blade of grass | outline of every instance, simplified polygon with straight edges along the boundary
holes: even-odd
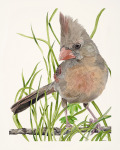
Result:
[[[59,140],[60,142],[63,136],[67,131],[71,129],[72,128],[67,128],[62,132],[61,133],[61,134],[59,138]]]
[[[26,87],[28,85],[31,79],[34,75],[36,72],[38,66],[40,62],[38,62],[34,68],[33,71],[26,84]]]
[[[60,42],[57,37],[54,31],[53,30],[53,29],[50,22],[51,22],[52,19],[56,12],[57,12],[58,8],[56,8],[53,12],[49,20],[49,23],[48,23],[52,33],[53,33],[54,36],[58,43],[59,45],[60,43]]]
[[[92,141],[96,140],[95,139],[98,135],[98,133],[96,134],[95,135],[91,140]]]
[[[53,102],[51,102],[50,109],[50,118],[49,116],[50,120],[50,124],[52,120],[52,114]]]
[[[36,72],[31,80],[29,87],[30,87],[29,91],[29,95],[31,93],[31,89],[36,76],[37,76],[37,74],[43,69],[40,70]]]
[[[87,131],[84,133],[84,136],[85,134],[88,133],[87,139],[91,132],[99,122],[105,119],[107,119],[110,118],[111,116],[107,116],[108,117],[102,118],[97,121],[97,122],[91,124],[90,127],[87,129]],[[89,133],[88,132],[89,132]]]
[[[25,87],[25,79],[23,73],[23,69],[22,72],[22,77],[23,87]]]
[[[103,116],[102,113],[97,105],[93,100],[92,102],[91,102],[97,111],[100,116],[102,117]],[[103,122],[104,124],[107,128],[107,123],[104,119]]]
[[[34,37],[28,36],[20,33],[16,33],[19,35],[27,38],[34,39]],[[49,44],[48,43],[47,41],[40,38],[36,38],[36,39],[45,43],[45,44]]]
[[[87,110],[85,109],[82,110],[74,114],[73,116],[76,116],[84,112],[85,111]]]
[[[55,38],[59,45],[60,45],[60,42],[57,37],[52,27],[51,23],[49,23],[49,28],[50,26],[51,31],[53,34]]]
[[[46,27],[47,37],[49,49],[50,49],[50,39],[49,32],[48,23],[49,25],[48,18],[48,14],[47,12],[46,19]]]
[[[33,125],[32,116],[31,112],[32,112],[31,108],[32,102],[31,100],[30,111],[30,123],[32,131],[33,131]],[[33,133],[33,138],[35,142],[36,140],[35,135]]]
[[[100,131],[97,136],[95,140],[96,141],[98,141],[99,140],[103,133],[103,131]]]
[[[71,132],[67,133],[63,139],[65,141],[70,135],[70,139],[72,139],[73,136],[77,133],[78,133],[78,129],[77,131],[75,127],[72,127]],[[81,122],[76,126],[78,127],[84,123],[86,121],[83,121]],[[83,135],[82,133],[83,137],[85,137],[84,133]],[[61,132],[62,134],[62,131]],[[64,132],[64,131],[63,130],[63,132]]]
[[[99,13],[97,16],[95,23],[94,29],[93,30],[90,36],[91,38],[92,39],[97,29],[98,25],[99,19],[101,15],[105,9],[104,7]]]
[[[32,89],[33,91],[33,88],[27,87],[23,88],[22,89],[20,95],[18,99],[19,101],[23,96],[23,94],[26,89],[29,89],[27,90]]]
[[[107,131],[105,131],[101,137],[99,141],[103,141],[103,139],[104,139],[106,135],[109,135],[107,134],[111,131],[109,130]]]
[[[107,66],[109,65],[105,64],[108,69],[108,70],[110,74],[111,77],[111,69]]]
[[[53,12],[49,20],[49,24],[57,11],[59,9],[57,8],[56,8]]]
[[[13,120],[17,128],[23,128],[20,122],[19,123],[18,114],[15,115],[13,115]],[[29,140],[26,135],[24,135],[22,133],[23,138],[24,137],[28,142]]]
[[[26,92],[23,90],[27,89],[31,89],[28,87],[23,88],[25,87],[21,88],[20,88],[17,93],[15,97],[14,104],[17,100],[17,98],[20,93],[19,99],[18,97],[18,100],[22,97],[24,92]],[[22,94],[20,94],[21,91]],[[33,88],[32,87],[32,89],[33,89]]]
[[[44,56],[43,51],[39,44],[38,43],[34,33],[32,28],[31,26],[31,30],[32,32],[33,38],[39,49],[41,53],[46,67],[47,72],[48,74],[48,68],[46,60]]]
[[[31,25],[31,30],[33,37],[33,38],[35,42],[39,48],[43,56],[45,56],[43,54],[43,50],[42,49],[39,45],[36,38],[32,28],[32,27]]]

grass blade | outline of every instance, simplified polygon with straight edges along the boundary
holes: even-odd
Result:
[[[53,12],[49,20],[49,24],[57,11],[59,9],[57,8],[56,8]]]
[[[26,87],[28,85],[31,79],[34,75],[40,62],[38,62],[34,68],[32,73],[26,84]]]
[[[90,34],[91,39],[92,39],[97,29],[98,25],[99,19],[101,15],[105,9],[104,7],[99,13],[97,16],[95,23],[95,25],[91,35]]]
[[[22,77],[23,87],[25,87],[25,81],[23,73],[23,70],[22,73]]]
[[[19,35],[27,38],[34,39],[34,37],[28,36],[20,33],[16,33]],[[45,43],[45,44],[49,44],[48,43],[47,41],[40,38],[36,38],[36,39]]]
[[[57,37],[50,23],[49,22],[49,26],[51,30],[51,31],[53,34],[55,38],[59,45],[60,45],[60,42]]]
[[[37,75],[42,69],[36,72],[31,80],[29,87],[30,87],[29,91],[29,95],[31,92],[32,86],[34,82],[35,78]]]
[[[13,120],[17,128],[23,128],[20,122],[19,123],[18,114],[15,115],[13,115]],[[26,135],[24,135],[22,133],[23,138],[24,137],[28,142],[29,140]]]

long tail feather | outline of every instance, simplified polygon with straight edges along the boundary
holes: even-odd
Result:
[[[31,102],[33,105],[36,101],[37,92],[38,94],[37,102],[40,98],[44,97],[45,93],[45,91],[47,95],[51,93],[55,92],[54,87],[54,82],[51,83],[39,89],[39,91],[37,90],[33,92],[27,96],[23,98],[14,104],[12,105],[11,109],[14,114],[16,114],[20,112],[21,112],[29,107],[30,107]]]

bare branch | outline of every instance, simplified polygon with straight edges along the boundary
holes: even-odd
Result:
[[[32,129],[22,128],[18,129],[12,129],[9,131],[9,135],[25,134],[34,135],[32,134],[36,135],[36,129],[33,129],[33,132]],[[60,135],[61,133],[61,128],[55,127],[54,128],[54,134],[56,135]],[[104,131],[106,131],[110,130],[109,134],[110,132],[111,134],[111,127],[110,126],[108,127],[102,127],[103,132]],[[83,130],[80,131],[82,132],[86,132],[87,130],[87,128],[78,128]],[[46,129],[44,126],[43,130],[42,135],[45,135],[46,131]],[[65,134],[69,133],[71,130],[68,130]],[[95,129],[95,133],[98,133],[97,129],[96,131]],[[39,134],[38,132],[37,134]]]

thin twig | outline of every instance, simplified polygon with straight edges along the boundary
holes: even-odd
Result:
[[[25,134],[34,135],[32,134],[36,135],[36,129],[33,129],[33,132],[32,129],[22,128],[18,129],[12,129],[9,131],[9,135]],[[61,133],[61,128],[55,127],[54,128],[54,134],[56,135],[60,135]],[[110,132],[111,134],[111,127],[110,126],[108,127],[102,127],[103,132],[104,131],[106,131],[110,130],[109,134]],[[87,130],[87,128],[78,128],[83,130],[80,131],[82,132],[86,132]],[[46,128],[44,127],[42,135],[45,135],[46,131]],[[65,134],[69,133],[71,130],[68,130]],[[96,133],[98,133],[97,129],[95,132]],[[37,134],[39,134],[38,132]]]

